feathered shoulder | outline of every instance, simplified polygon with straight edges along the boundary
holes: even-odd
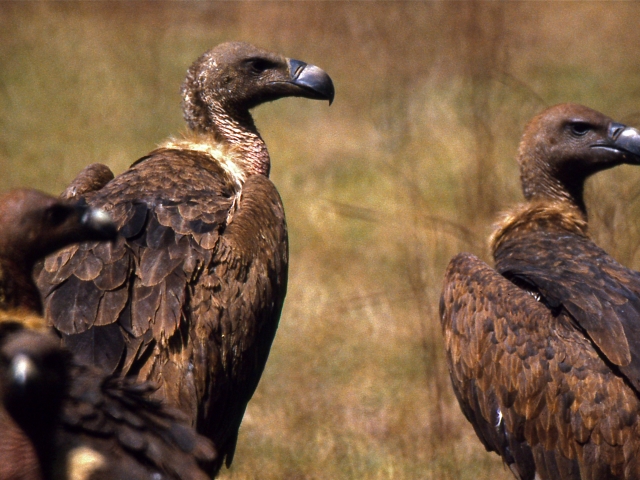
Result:
[[[497,223],[496,227],[489,240],[491,251],[495,252],[506,239],[515,235],[537,231],[564,231],[584,237],[589,238],[587,220],[579,210],[565,202],[534,202],[520,205],[503,214],[502,219]]]

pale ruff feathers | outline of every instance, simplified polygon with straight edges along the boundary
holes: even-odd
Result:
[[[88,480],[101,469],[107,466],[107,462],[104,456],[94,449],[84,446],[79,446],[70,451],[67,457],[68,469],[68,480]]]
[[[229,179],[235,187],[236,192],[227,219],[227,224],[230,223],[237,208],[242,194],[242,188],[248,174],[240,166],[238,160],[241,156],[241,152],[236,151],[233,147],[226,147],[219,143],[213,144],[209,135],[197,135],[192,139],[170,139],[160,145],[160,148],[196,151],[207,155],[211,161],[219,165],[226,173]]]

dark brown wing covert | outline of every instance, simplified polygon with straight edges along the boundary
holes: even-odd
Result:
[[[192,428],[186,426],[188,420],[179,412],[149,398],[155,388],[151,385],[135,383],[131,380],[105,376],[89,367],[75,364],[69,373],[72,379],[67,398],[63,404],[61,420],[63,426],[58,434],[60,446],[67,452],[79,447],[89,448],[103,456],[107,461],[101,462],[92,478],[117,478],[143,479],[152,478],[155,470],[157,478],[188,479],[204,479],[209,478],[198,466],[197,461],[203,462],[210,461],[215,457],[215,452],[207,439],[196,434]]]
[[[66,200],[73,200],[79,198],[88,193],[96,191],[101,189],[110,181],[114,178],[114,174],[105,164],[95,163],[89,165],[82,170],[59,197]]]
[[[63,336],[65,345],[83,360],[111,372],[135,375],[141,380],[152,380],[159,385],[158,396],[186,412],[201,432],[213,440],[219,455],[218,462],[231,461],[242,414],[259,380],[274,337],[286,290],[287,236],[281,200],[272,183],[264,176],[250,176],[240,190],[221,167],[199,151],[159,149],[141,160],[102,189],[85,197],[89,204],[109,211],[122,236],[115,244],[84,243],[47,258],[37,282],[44,295],[45,316]]]
[[[637,447],[639,402],[634,390],[614,371],[568,315],[561,313],[556,316],[543,304],[472,255],[462,254],[454,258],[447,269],[441,305],[441,318],[453,387],[463,411],[487,449],[499,453],[518,478],[531,479],[537,473],[541,479],[636,478],[640,475]]]
[[[107,210],[118,227],[121,236],[116,243],[86,243],[63,250],[56,255],[47,258],[38,279],[39,288],[45,295],[45,316],[64,337],[66,345],[84,360],[100,366],[108,372],[119,371],[127,373],[157,342],[164,346],[181,325],[187,285],[212,258],[212,250],[225,223],[235,191],[221,180],[220,172],[204,169],[197,175],[192,171],[207,160],[190,151],[164,150],[157,152],[110,183],[104,188],[85,197],[87,203]],[[187,215],[181,214],[191,207]]]
[[[640,394],[640,274],[621,265],[586,237],[566,232],[547,231],[543,234],[539,232],[524,234],[504,241],[495,252],[496,270],[506,277],[526,286],[539,294],[551,310],[563,309],[569,314],[601,351],[605,358],[619,368]]]

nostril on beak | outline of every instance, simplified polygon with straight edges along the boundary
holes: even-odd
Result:
[[[297,60],[291,59],[289,60],[290,68],[291,72],[292,70],[292,74],[291,76],[292,80],[296,80],[299,76],[302,71],[307,64],[303,62]]]
[[[619,123],[612,122],[609,128],[609,137],[614,140],[618,139],[617,138],[620,134],[626,127],[627,126]]]

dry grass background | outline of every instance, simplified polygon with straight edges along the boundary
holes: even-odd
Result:
[[[511,476],[494,454],[487,454],[460,413],[450,389],[437,314],[441,277],[449,258],[463,249],[487,257],[485,241],[498,212],[521,200],[514,154],[525,121],[546,106],[563,101],[581,102],[631,124],[640,125],[640,30],[636,27],[640,4],[619,2],[328,2],[174,3],[0,3],[0,190],[27,185],[58,193],[82,166],[99,160],[119,172],[166,137],[183,129],[178,91],[187,66],[205,50],[229,38],[247,41],[323,67],[332,75],[338,92],[334,106],[294,98],[258,108],[254,115],[273,157],[272,178],[284,198],[292,245],[290,287],[280,327],[265,374],[246,415],[234,464],[223,479],[507,479]],[[624,263],[639,269],[640,172],[623,166],[590,181],[587,193],[595,239]]]

